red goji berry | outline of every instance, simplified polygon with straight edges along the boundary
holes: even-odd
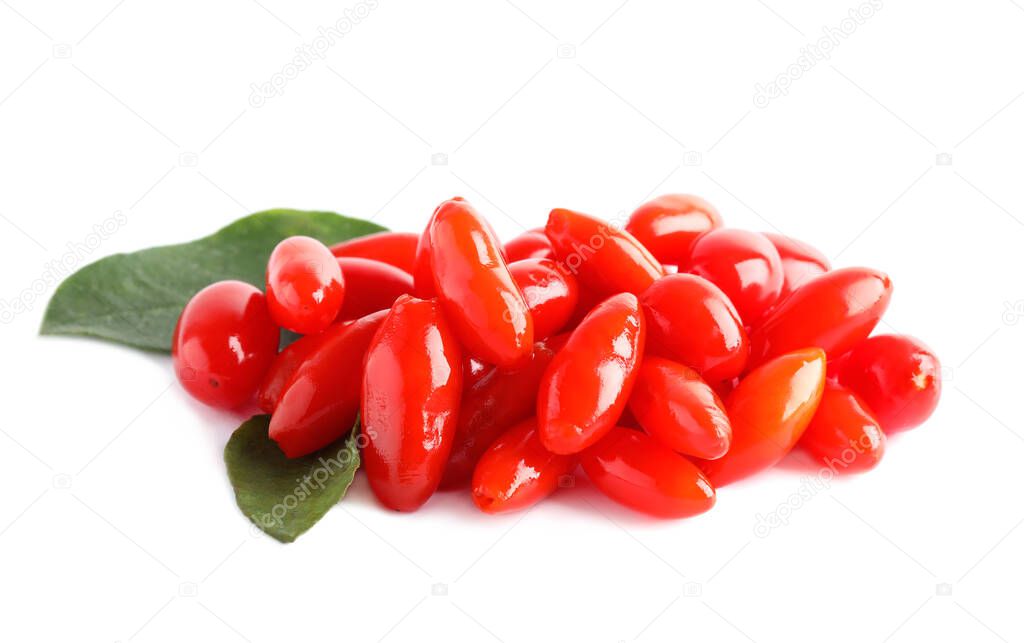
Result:
[[[756,369],[742,379],[726,401],[726,409],[732,426],[732,439],[729,451],[720,459],[700,461],[700,466],[715,486],[720,487],[773,466],[792,449],[806,429],[819,405],[825,384],[825,354],[820,348],[800,350],[777,357]]]
[[[446,315],[467,353],[487,363],[503,366],[514,366],[532,353],[534,338],[533,323],[530,311],[503,258],[490,227],[469,203],[459,198],[442,203],[434,214],[429,228],[430,260],[435,286]]]
[[[207,405],[224,408],[235,408],[251,399],[278,351],[279,329],[270,316],[265,296],[257,288],[239,281],[220,281],[208,286],[194,295],[184,308],[173,332],[172,343],[173,366],[178,379],[189,394]]]
[[[345,285],[337,260],[323,243],[309,237],[293,236],[282,241],[275,247],[268,261],[266,273],[266,287],[268,307],[273,318],[280,326],[301,334],[312,334],[322,331],[334,321],[343,304],[345,296]]]
[[[419,236],[413,233],[405,232],[379,232],[339,243],[334,245],[330,248],[333,255],[337,257],[353,257],[370,259],[386,263],[411,274],[414,270],[416,250]]]
[[[892,285],[886,274],[864,268],[846,268],[823,274],[808,281],[783,301],[752,330],[750,336],[751,348],[750,367],[754,367],[775,356],[810,346],[821,347],[831,359],[838,358],[869,335],[887,308],[891,297]]]
[[[877,421],[863,402],[850,390],[835,384],[827,384],[815,415],[799,440],[798,445],[835,473],[867,471],[877,465],[885,452],[886,438]]]
[[[559,260],[568,271],[577,275],[584,286],[598,294],[610,295],[625,292],[639,295],[657,279],[665,274],[663,268],[647,249],[629,233],[590,216],[565,209],[554,209],[550,213],[545,232],[552,244]]]
[[[558,351],[542,377],[538,394],[537,415],[541,441],[549,451],[561,454],[576,453],[597,441],[615,425],[622,413],[633,388],[645,343],[646,328],[636,295],[622,293],[607,299],[590,312],[569,336],[564,347]]]
[[[580,454],[580,463],[587,475],[597,488],[610,498],[628,507],[654,516],[666,518],[684,518],[704,513],[713,507],[716,497],[715,489],[698,467],[687,459],[643,433],[616,426],[597,443]]]
[[[838,381],[858,394],[877,418],[883,430],[890,433],[915,427],[924,422],[936,408],[941,394],[941,365],[936,355],[925,345],[914,337],[894,335],[877,335],[863,340],[846,355],[838,369]]]
[[[543,229],[527,231],[504,244],[504,251],[509,263],[529,259],[555,259],[554,250],[550,241],[544,233]]]
[[[731,439],[731,426],[721,401],[715,393],[694,370],[676,362],[647,355],[642,362],[632,394],[629,399],[629,409],[642,429],[666,446],[677,452],[705,459],[715,459],[724,455],[728,450]]]
[[[371,489],[385,507],[401,511],[413,511],[428,500],[440,482],[452,444],[457,420],[462,383],[462,356],[460,348],[438,302],[419,300],[405,294],[396,301],[372,340],[365,358],[362,391],[361,420],[366,444],[362,451],[364,466]]]
[[[698,275],[710,281],[723,291],[735,307],[745,325],[752,325],[778,300],[785,282],[782,261],[776,248],[765,236],[758,233],[743,230],[719,228],[710,231],[696,239],[691,247],[689,262],[679,269]]]
[[[472,481],[472,496],[475,503],[482,511],[493,514],[521,510],[537,503],[555,491],[564,476],[571,474],[576,465],[576,457],[554,454],[544,448],[537,433],[536,419],[531,418],[512,427],[498,437],[483,454],[475,468]]]
[[[649,329],[649,351],[682,363],[696,370],[710,383],[733,378],[740,374],[746,366],[749,353],[749,342],[741,320],[736,310],[720,289],[706,279],[688,274],[674,274],[659,279],[640,298]]]
[[[328,337],[317,343],[316,348],[297,368],[286,384],[274,409],[269,428],[269,435],[289,458],[303,456],[325,447],[340,438],[352,428],[360,408],[360,388],[363,359],[371,340],[385,317],[387,311],[379,311],[361,319],[336,325]]]
[[[558,332],[564,328],[576,309],[579,297],[579,289],[575,277],[559,268],[555,262],[547,259],[525,259],[508,264],[508,268],[528,307],[533,323],[535,340],[540,340]]]
[[[376,311],[388,309],[400,295],[413,293],[414,288],[412,275],[389,264],[374,260],[355,257],[341,257],[337,259],[345,281],[346,297],[338,318],[344,320],[357,319]]]
[[[781,258],[784,276],[783,286],[779,299],[782,299],[812,278],[825,273],[832,269],[829,260],[820,251],[806,243],[790,237],[774,233],[763,233],[775,247]]]
[[[685,194],[666,194],[641,204],[630,216],[625,229],[646,247],[657,260],[664,264],[675,265],[685,265],[689,259],[690,249],[694,240],[702,234],[723,225],[721,216],[711,204],[697,196]]]

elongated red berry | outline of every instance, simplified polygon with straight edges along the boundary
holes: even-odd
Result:
[[[545,372],[541,381],[537,405],[538,426],[542,443],[552,452],[563,454],[577,453],[598,440],[613,427],[622,414],[633,388],[645,343],[646,327],[637,297],[629,293],[622,293],[607,299],[590,312],[570,335],[564,347],[559,350]]]
[[[486,451],[480,459],[473,473],[472,496],[475,504],[486,513],[501,513],[525,509],[539,502],[557,489],[562,478],[572,472],[576,465],[576,457],[554,454],[544,448],[537,433],[536,420],[531,418],[512,427],[502,434]]]
[[[674,451],[704,459],[716,459],[726,454],[731,441],[731,426],[722,402],[696,371],[676,362],[648,355],[643,360],[629,403],[629,408],[639,425],[654,438]]]
[[[535,339],[540,340],[559,332],[564,328],[575,311],[579,297],[579,289],[576,279],[569,273],[560,269],[556,263],[548,259],[526,259],[508,264],[508,268],[528,307],[533,321]]]
[[[335,320],[344,302],[345,292],[344,281],[336,259],[327,247],[315,239],[303,236],[294,236],[281,241],[275,248],[268,261],[266,273],[266,289],[268,306],[272,317],[280,326],[301,334],[312,334],[324,330]]]
[[[838,474],[861,472],[874,468],[883,456],[887,438],[870,410],[852,391],[836,384],[827,384],[815,415],[800,439],[798,445],[813,456],[820,464]]]
[[[344,278],[346,289],[346,297],[339,315],[340,320],[357,319],[376,311],[388,309],[400,295],[413,293],[414,288],[412,275],[389,264],[375,260],[355,257],[341,257],[337,260]]]
[[[316,345],[315,349],[299,366],[286,384],[274,409],[269,428],[269,437],[275,441],[287,457],[294,458],[309,454],[326,446],[337,440],[350,430],[354,424],[360,408],[360,387],[363,359],[371,340],[385,317],[386,311],[379,311],[361,319],[337,325],[328,331],[330,335]]]
[[[685,270],[705,278],[720,288],[734,305],[745,325],[752,325],[777,301],[782,292],[784,281],[783,265],[778,252],[774,246],[764,235],[744,230],[719,228],[709,231],[694,241]]]
[[[801,286],[809,280],[831,270],[831,265],[827,257],[818,250],[808,244],[788,236],[774,233],[763,233],[776,248],[782,261],[784,276],[783,288],[780,296],[780,300]]]
[[[675,274],[659,279],[640,298],[649,328],[649,352],[678,361],[696,370],[710,383],[730,379],[740,374],[746,366],[749,354],[749,342],[741,320],[736,310],[720,289],[705,279],[689,274]]]
[[[555,259],[554,250],[549,239],[545,236],[543,229],[527,231],[504,244],[505,254],[509,263],[520,261],[526,259]]]
[[[808,281],[783,301],[755,327],[750,336],[751,345],[750,366],[753,367],[781,354],[812,346],[821,347],[831,359],[840,357],[869,335],[887,308],[891,297],[892,284],[885,274],[866,268],[845,268],[823,274]]]
[[[282,393],[298,368],[312,355],[316,353],[321,345],[335,334],[344,330],[346,325],[339,323],[334,323],[323,332],[312,335],[302,336],[290,344],[276,356],[264,377],[257,392],[257,404],[266,413],[272,413],[276,407]]]
[[[533,320],[530,311],[501,254],[499,245],[489,226],[469,203],[461,199],[452,199],[441,204],[433,216],[429,229],[430,259],[435,288],[448,319],[467,353],[487,363],[503,366],[513,366],[532,354],[534,338]]]
[[[380,232],[345,241],[331,246],[331,252],[337,257],[352,257],[370,259],[386,263],[411,274],[414,269],[416,249],[419,238],[416,234],[408,232]]]
[[[685,194],[666,194],[646,202],[638,207],[631,215],[625,229],[646,247],[658,261],[664,264],[685,265],[688,261],[692,244],[701,234],[722,226],[722,220],[717,210],[708,202],[697,196]]]
[[[457,420],[462,386],[462,356],[460,347],[437,302],[420,300],[406,295],[399,298],[388,313],[371,342],[365,358],[362,391],[361,422],[367,443],[362,452],[364,466],[372,491],[384,506],[400,511],[413,511],[427,501],[439,485],[452,444]]]
[[[616,426],[600,441],[580,454],[580,462],[587,475],[597,488],[609,497],[628,507],[657,517],[670,518],[684,518],[704,513],[713,507],[716,497],[714,487],[694,464],[644,433]]]
[[[732,428],[732,441],[729,451],[720,459],[700,461],[700,466],[715,486],[720,487],[773,466],[791,450],[803,434],[819,406],[825,383],[826,366],[824,352],[819,348],[799,350],[777,357],[751,372],[742,380],[726,401],[726,407]]]
[[[657,279],[665,274],[663,268],[647,249],[629,233],[591,216],[565,209],[556,209],[551,211],[545,230],[559,260],[566,269],[577,276],[585,287],[599,294],[608,295],[627,292],[639,295]]]

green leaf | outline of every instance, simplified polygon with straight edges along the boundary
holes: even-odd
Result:
[[[329,244],[385,230],[376,224],[330,212],[285,210],[270,210],[243,217],[212,235],[189,243],[152,248],[132,253],[106,257],[77,271],[60,285],[48,305],[40,332],[47,335],[86,335],[156,351],[170,351],[173,329],[181,310],[194,293],[213,282],[228,279],[237,279],[263,288],[266,262],[276,243],[290,235],[308,235]]]
[[[225,448],[224,457],[239,508],[261,530],[281,542],[291,542],[310,528],[345,495],[360,464],[356,440],[358,429],[353,429],[351,435],[313,454],[289,460],[268,435],[270,415],[260,415],[247,420],[232,435]]]

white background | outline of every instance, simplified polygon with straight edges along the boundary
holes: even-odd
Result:
[[[1024,6],[1011,0],[964,3],[888,0],[766,106],[754,105],[755,86],[772,82],[829,29],[841,29],[851,6],[840,2],[505,1],[336,3],[239,0],[0,2],[0,299],[28,299],[30,311],[3,318],[0,380],[0,639],[24,641],[336,640],[377,641],[619,641],[630,640],[815,641],[1022,640],[1024,432],[1018,363],[1024,343],[1022,142],[1024,138]],[[234,504],[221,461],[221,448],[240,418],[202,408],[174,385],[168,358],[88,340],[37,337],[54,263],[120,210],[128,222],[71,263],[205,235],[247,212],[278,206],[329,209],[416,231],[438,201],[460,193],[476,203],[505,238],[543,223],[550,207],[571,207],[610,218],[623,215],[652,194],[678,191],[702,194],[720,208],[730,226],[784,231],[816,244],[839,265],[868,265],[890,272],[897,290],[883,330],[915,333],[945,360],[945,395],[930,423],[895,439],[877,471],[817,488],[795,464],[723,490],[712,513],[683,522],[653,522],[606,502],[584,480],[528,513],[494,518],[476,512],[466,494],[439,495],[416,515],[394,515],[377,506],[360,476],[347,500],[295,544],[284,546],[253,532]],[[324,45],[318,33],[347,14],[358,10],[357,23],[298,75],[286,69],[297,47]],[[282,91],[254,107],[250,88],[288,72]],[[775,513],[789,524],[757,534],[758,517]]]

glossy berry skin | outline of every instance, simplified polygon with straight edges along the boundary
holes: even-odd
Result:
[[[412,273],[414,281],[414,294],[421,299],[429,299],[437,296],[431,263],[430,240],[429,236],[431,225],[440,207],[440,205],[433,213],[417,243]]]
[[[642,244],[626,231],[615,228],[596,218],[566,209],[551,210],[545,231],[555,250],[556,256],[564,267],[579,278],[582,286],[600,295],[610,295],[627,292],[639,295],[665,272],[660,264]]]
[[[493,514],[521,510],[532,506],[557,490],[561,478],[572,473],[576,466],[576,456],[557,455],[546,450],[541,443],[537,433],[536,420],[531,418],[516,425],[504,432],[486,451],[477,464],[472,476],[472,498],[477,507],[486,513]]]
[[[810,346],[821,347],[831,359],[838,358],[868,336],[888,307],[893,286],[885,274],[866,268],[844,268],[821,275],[810,280],[779,304],[750,334],[751,346],[750,367],[756,366],[773,357],[798,349]]]
[[[714,284],[700,277],[680,273],[660,278],[640,298],[649,330],[649,352],[683,363],[699,372],[706,381],[715,382],[732,378],[744,371],[749,354],[749,341],[738,313],[726,296]]]
[[[732,428],[732,441],[729,451],[721,459],[701,461],[700,465],[707,476],[717,488],[771,467],[784,457],[798,441],[815,414],[824,390],[826,370],[825,354],[821,349],[814,348],[796,351],[778,357],[756,369],[742,380],[726,401],[726,407]]]
[[[924,422],[936,408],[941,394],[941,365],[936,355],[925,345],[914,337],[895,335],[877,335],[863,340],[846,355],[838,369],[838,381],[857,393],[874,414],[883,429],[888,433],[913,428]]]
[[[173,365],[177,378],[188,393],[207,405],[229,409],[238,407],[252,397],[277,353],[279,329],[270,316],[263,293],[251,285],[238,281],[221,281],[208,286],[193,296],[183,309],[173,333],[172,344]]]
[[[412,275],[389,264],[375,260],[353,257],[339,257],[337,261],[345,281],[346,297],[338,318],[342,320],[357,319],[376,311],[388,309],[400,295],[413,293],[414,288]]]
[[[534,340],[533,320],[530,311],[501,254],[499,246],[489,226],[469,203],[460,199],[452,199],[440,205],[432,218],[429,231],[430,245],[430,261],[436,290],[445,313],[466,352],[486,363],[508,367],[521,362],[532,353]]]
[[[580,454],[580,462],[586,474],[598,489],[612,499],[635,510],[660,518],[684,518],[704,513],[713,507],[716,497],[714,488],[696,465],[644,433],[616,426],[599,442]]]
[[[838,474],[863,472],[875,468],[885,452],[886,437],[878,423],[864,403],[850,390],[834,384],[827,384],[815,415],[800,439],[799,446],[826,467]]]
[[[507,261],[511,263],[527,259],[555,259],[554,250],[550,242],[542,230],[529,230],[505,243],[504,248]]]
[[[775,247],[779,254],[782,261],[784,280],[780,300],[792,292],[812,278],[825,273],[831,270],[831,264],[827,257],[815,248],[799,240],[783,235],[775,233],[763,233]]]
[[[692,243],[704,233],[722,226],[721,214],[709,203],[698,196],[683,194],[666,194],[646,202],[638,207],[630,216],[625,229],[646,247],[657,260],[664,264],[675,265],[685,265],[688,261]]]
[[[508,264],[508,268],[528,307],[533,321],[535,339],[539,340],[550,336],[563,329],[575,311],[579,297],[579,289],[576,279],[566,271],[562,271],[555,262],[548,259],[526,259]]]
[[[333,245],[330,249],[333,255],[337,257],[352,257],[370,259],[391,265],[410,274],[414,271],[415,257],[419,236],[409,232],[379,232],[349,240]]]
[[[316,343],[315,348],[297,368],[286,384],[273,412],[269,428],[269,437],[275,441],[288,458],[303,456],[327,446],[347,433],[354,425],[360,406],[360,389],[363,359],[371,340],[385,317],[387,311],[379,311],[358,320],[337,324],[320,335],[328,335]]]
[[[545,372],[540,384],[537,405],[537,416],[541,441],[548,450],[561,454],[577,453],[597,441],[614,426],[622,414],[633,388],[644,349],[646,334],[644,318],[636,296],[622,292],[605,300],[586,316],[555,356]]]
[[[362,391],[361,422],[367,443],[362,452],[365,472],[374,494],[385,507],[400,511],[413,511],[427,501],[439,485],[451,447],[457,421],[462,385],[462,356],[460,347],[437,302],[402,296],[395,303],[371,342],[365,358]]]
[[[721,401],[715,393],[694,370],[676,362],[648,355],[643,360],[628,406],[639,425],[656,440],[676,452],[709,460],[721,457],[728,451],[732,433],[729,420]]]
[[[465,390],[472,388],[477,382],[495,368],[473,358],[464,355],[463,366],[463,386]]]
[[[699,237],[692,245],[689,261],[680,270],[698,275],[710,281],[720,288],[734,305],[745,325],[750,325],[759,319],[765,311],[777,301],[783,289],[784,275],[781,257],[775,247],[764,235],[750,231],[720,228],[711,231]]]
[[[301,334],[312,334],[322,331],[334,321],[342,307],[345,296],[345,285],[338,263],[329,249],[320,242],[309,237],[294,236],[279,242],[269,258],[266,273],[266,289],[268,306],[272,317],[280,326]]]
[[[441,486],[445,488],[455,488],[469,481],[477,462],[489,445],[511,426],[534,415],[540,380],[555,353],[543,343],[537,343],[533,354],[526,364],[510,369],[490,367],[474,382],[464,381],[464,387],[456,430]]]
[[[262,411],[269,414],[273,412],[286,386],[300,365],[317,352],[322,344],[336,334],[345,330],[346,325],[341,323],[334,323],[323,332],[312,335],[303,336],[290,344],[275,357],[270,367],[264,376],[257,392],[257,404]]]

